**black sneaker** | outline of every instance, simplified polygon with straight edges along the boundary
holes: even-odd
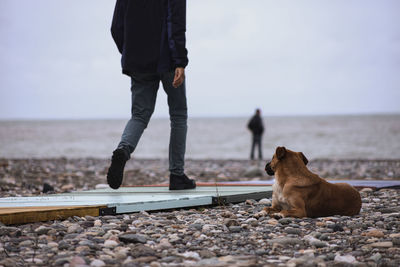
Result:
[[[181,175],[178,175],[170,174],[170,179],[169,190],[177,190],[192,189],[196,188],[196,184],[194,180],[193,179],[189,179],[185,174]]]
[[[107,181],[110,187],[114,189],[118,189],[121,185],[122,184],[124,168],[127,160],[128,160],[128,157],[123,149],[119,148],[113,152],[112,160],[111,161],[111,165],[109,168],[107,175]]]

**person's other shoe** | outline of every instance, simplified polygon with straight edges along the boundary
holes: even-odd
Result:
[[[194,180],[193,179],[189,179],[185,174],[181,175],[170,174],[170,179],[169,190],[177,190],[192,189],[196,188],[196,184]]]
[[[108,170],[107,177],[107,181],[110,187],[114,189],[118,189],[121,185],[122,184],[124,168],[127,160],[128,160],[128,157],[126,153],[123,149],[119,148],[117,148],[113,153],[112,159],[111,161],[111,165]]]

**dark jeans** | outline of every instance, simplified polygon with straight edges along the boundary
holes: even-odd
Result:
[[[258,151],[259,159],[262,159],[262,135],[259,135],[253,134],[252,145],[251,149],[251,153],[250,158],[253,159],[254,159],[254,151],[256,146],[258,146]]]
[[[187,104],[186,97],[185,82],[176,89],[172,85],[174,75],[174,71],[170,72],[158,74],[134,74],[131,76],[132,84],[131,88],[132,94],[132,114],[131,118],[128,122],[122,135],[121,141],[117,147],[123,148],[131,154],[135,149],[153,113],[155,107],[157,92],[161,81],[168,98],[171,132],[170,132],[169,155],[169,169],[172,174],[181,175],[184,173],[184,162],[186,145],[187,125]]]

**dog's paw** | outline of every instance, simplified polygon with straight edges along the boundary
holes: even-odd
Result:
[[[284,216],[281,212],[278,213],[274,213],[273,212],[272,217],[278,220],[285,217]]]
[[[281,211],[281,209],[277,209],[277,208],[270,206],[272,207],[266,207],[262,210],[264,211],[269,215],[271,215],[277,213]]]

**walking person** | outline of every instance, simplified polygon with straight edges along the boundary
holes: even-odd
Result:
[[[263,122],[261,116],[261,110],[257,108],[255,113],[248,123],[247,128],[251,131],[252,135],[252,143],[251,150],[250,159],[254,160],[254,151],[256,146],[258,146],[258,154],[260,161],[263,157],[262,156],[262,136],[264,131],[264,127]]]
[[[154,111],[157,93],[161,82],[168,99],[170,123],[169,164],[170,178],[169,190],[192,189],[196,187],[195,181],[187,177],[184,172],[187,126],[187,106],[185,80],[185,68],[188,64],[185,33],[186,29],[186,0],[117,0],[114,12],[111,30],[112,36],[121,55],[122,72],[131,77],[131,98],[132,102],[131,117],[126,126],[122,135],[121,140],[113,154],[107,176],[107,181],[111,188],[116,189],[122,184],[124,168],[127,160],[134,151]]]

